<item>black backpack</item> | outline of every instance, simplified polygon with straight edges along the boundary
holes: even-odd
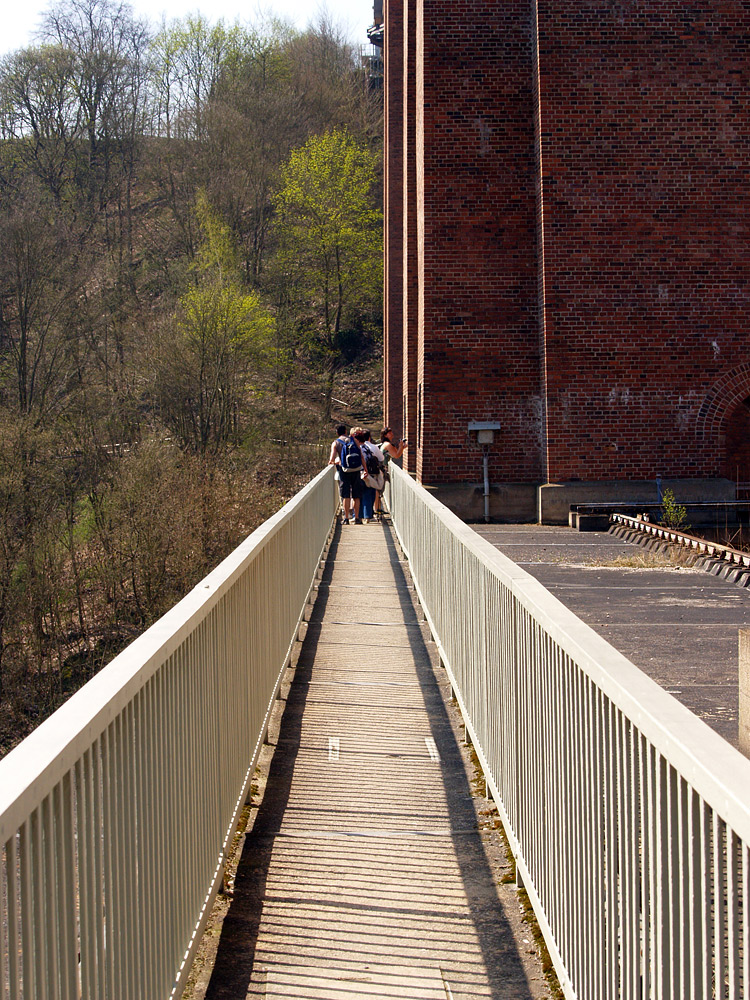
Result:
[[[342,470],[347,472],[362,471],[362,460],[359,445],[353,437],[349,437],[342,445],[340,458]]]
[[[375,454],[368,448],[367,443],[363,447],[365,456],[366,468],[368,474],[376,477],[381,470],[381,463]]]

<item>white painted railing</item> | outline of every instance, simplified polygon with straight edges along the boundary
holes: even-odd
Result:
[[[178,994],[222,876],[224,856],[246,798],[268,719],[331,528],[338,503],[332,469],[325,470],[177,604],[0,763],[0,999],[12,1000],[160,1000]]]
[[[750,1000],[750,762],[562,605],[542,585],[492,547],[398,469],[393,469],[388,503],[427,616],[500,814],[566,996],[583,1000],[709,1000]]]

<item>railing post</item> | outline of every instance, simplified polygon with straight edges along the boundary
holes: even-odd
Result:
[[[740,629],[738,635],[738,669],[739,691],[738,736],[738,745],[741,752],[746,756],[750,757],[750,629]]]

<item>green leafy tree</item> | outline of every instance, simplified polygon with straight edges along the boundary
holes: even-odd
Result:
[[[382,283],[382,214],[374,204],[375,156],[344,129],[336,129],[310,138],[302,147],[293,150],[281,173],[281,184],[275,200],[279,246],[277,261],[281,281],[287,289],[298,329],[304,334],[313,357],[321,364],[325,375],[325,418],[329,419],[335,376],[343,361],[345,344],[352,334],[363,333],[367,312],[377,309]]]
[[[205,195],[200,193],[196,211],[203,236],[194,267],[195,284],[180,299],[177,323],[163,353],[162,383],[166,417],[175,427],[184,445],[201,454],[217,451],[230,440],[241,437],[248,394],[259,373],[266,366],[272,321],[256,294],[248,291],[243,284],[239,255],[228,228],[209,205]]]

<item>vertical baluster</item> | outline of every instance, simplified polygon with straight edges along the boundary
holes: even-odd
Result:
[[[640,879],[640,867],[642,860],[642,846],[640,832],[639,763],[640,740],[639,735],[634,726],[628,721],[626,725],[626,740],[628,791],[628,814],[629,820],[627,834],[627,917],[628,933],[629,989],[632,1000],[640,1000],[640,938],[639,931],[640,909],[639,901]]]
[[[41,803],[32,813],[30,819],[30,833],[31,887],[34,936],[33,942],[26,942],[25,947],[33,947],[34,964],[35,1000],[48,1000],[49,994],[47,975],[47,951],[45,905],[47,896],[46,877],[46,867],[44,860],[43,846],[44,842],[42,808]]]
[[[551,695],[553,711],[553,722],[550,769],[552,798],[550,811],[554,818],[551,820],[547,843],[554,856],[554,869],[558,875],[552,888],[553,894],[552,908],[549,915],[550,923],[557,941],[563,941],[564,917],[565,874],[562,864],[562,826],[564,819],[564,802],[565,790],[563,781],[562,738],[561,728],[562,696],[560,677],[560,657],[559,648],[552,643],[548,648]],[[515,727],[520,724],[520,720],[514,717],[511,723],[514,736],[518,735]],[[517,703],[517,692],[514,687],[514,712],[518,712]],[[514,756],[514,767],[517,762]]]
[[[569,971],[573,983],[577,991],[582,990],[583,942],[583,935],[575,930],[580,927],[582,878],[580,868],[581,852],[581,833],[580,758],[579,754],[578,733],[580,723],[579,682],[577,666],[568,659],[567,666],[567,684],[569,692],[569,707],[567,740],[569,747],[570,817],[569,834],[569,865],[571,893],[571,921],[568,931],[572,961]]]
[[[184,941],[184,933],[189,919],[187,874],[189,867],[189,860],[187,856],[187,839],[186,829],[192,818],[187,812],[185,789],[187,784],[191,779],[186,766],[186,756],[189,736],[183,733],[184,720],[183,715],[187,694],[186,676],[189,662],[196,658],[195,631],[187,651],[183,645],[179,658],[179,667],[176,677],[175,727],[175,752],[178,769],[176,777],[175,790],[176,794],[175,807],[180,820],[176,827],[176,855],[177,869],[176,876],[179,881],[178,902],[176,917],[177,936],[173,953],[173,962],[182,960]],[[197,632],[204,636],[210,616],[203,619]],[[221,747],[217,744],[217,750],[221,755]]]
[[[564,762],[564,780],[566,792],[566,833],[565,837],[566,891],[567,900],[565,937],[567,961],[566,966],[572,982],[576,987],[579,980],[580,939],[576,931],[578,902],[577,897],[579,874],[577,867],[577,835],[578,831],[577,800],[577,764],[574,739],[572,735],[572,730],[576,724],[575,691],[573,680],[574,668],[564,651],[561,656],[565,697],[565,714],[563,719],[565,755]]]
[[[135,985],[135,967],[138,959],[137,896],[135,882],[137,871],[137,854],[138,844],[136,826],[134,820],[136,805],[134,787],[134,769],[136,765],[133,749],[134,738],[133,705],[132,700],[122,708],[120,715],[120,722],[118,764],[120,779],[119,805],[118,812],[120,819],[123,873],[121,887],[123,916],[121,928],[123,943],[121,950],[121,963],[123,967],[123,998],[138,1000]]]
[[[30,818],[20,827],[20,885],[21,907],[21,950],[24,1000],[27,994],[36,998],[37,988],[35,970],[35,944],[38,939],[35,932],[33,906],[32,873],[34,865],[33,852],[32,819]]]
[[[0,843],[0,1000],[6,1000],[7,995],[6,982],[8,971],[7,952],[10,945],[6,946],[6,933],[7,915],[10,903],[10,877],[8,869],[7,845]]]
[[[668,995],[674,1000],[683,1000],[681,991],[682,933],[681,919],[682,913],[682,899],[680,838],[681,816],[679,786],[680,780],[675,769],[670,763],[667,768],[668,780],[668,828],[669,832],[668,851],[669,920],[670,934],[669,940],[671,965],[670,974],[670,991]]]
[[[7,885],[8,899],[8,962],[9,984],[9,1000],[20,1000],[21,994],[20,986],[21,982],[22,964],[19,960],[19,936],[21,921],[20,911],[21,903],[19,896],[20,875],[19,868],[19,835],[13,835],[6,845],[6,864],[8,875]]]
[[[750,903],[750,887],[747,882],[750,877],[750,851],[745,843],[741,842],[739,846],[741,853],[742,885],[742,994],[743,1000],[749,1000],[750,996],[750,924],[748,907]]]
[[[170,883],[175,889],[170,895],[168,914],[170,927],[169,944],[165,960],[174,972],[174,960],[180,949],[179,928],[181,912],[182,883],[179,866],[179,825],[184,819],[179,813],[178,807],[179,783],[180,779],[178,702],[179,698],[179,674],[184,646],[175,652],[172,662],[169,679],[168,701],[169,733],[168,751],[169,755],[168,774],[171,779],[168,788],[168,842],[170,846],[170,854],[168,858],[168,867]],[[189,641],[194,641],[194,632]]]
[[[615,708],[607,698],[605,718],[606,722],[605,735],[606,744],[605,779],[605,832],[606,896],[607,934],[605,949],[605,959],[607,968],[606,997],[615,998],[619,995],[619,927],[618,923],[619,909],[617,859],[617,767],[615,745],[616,719]]]
[[[726,889],[725,862],[725,825],[718,815],[714,813],[713,820],[713,850],[714,884],[714,971],[715,980],[714,991],[715,1000],[726,1000],[726,961],[725,957],[726,937],[725,897]]]
[[[676,936],[679,941],[679,969],[680,999],[689,997],[691,985],[691,944],[692,886],[690,864],[692,852],[689,836],[689,804],[688,800],[690,789],[685,780],[679,775],[675,774],[676,788],[676,803],[678,815],[677,858],[678,864],[676,869],[677,879],[676,891],[677,905],[675,911],[678,921]]]
[[[606,710],[606,703],[600,689],[595,688],[592,696],[594,719],[594,757],[595,763],[594,786],[595,860],[596,872],[595,893],[593,901],[593,918],[596,930],[594,941],[593,955],[596,980],[594,991],[595,1000],[602,1000],[606,995],[606,964],[600,957],[606,944],[606,904],[605,861],[606,849],[604,789],[605,785],[606,754],[604,736],[604,714]]]
[[[125,867],[127,862],[123,822],[124,794],[121,762],[123,738],[123,717],[120,711],[108,728],[110,757],[108,786],[109,796],[110,821],[107,825],[111,847],[112,873],[111,921],[109,927],[112,937],[111,960],[115,999],[129,1000],[125,972],[125,960],[127,948],[125,902]]]
[[[646,1000],[652,996],[653,932],[653,912],[654,894],[653,887],[654,865],[653,812],[653,749],[645,737],[640,736],[640,790],[641,842],[640,926],[641,970],[641,997]]]
[[[55,790],[56,800],[55,813],[58,817],[57,870],[58,887],[57,900],[59,934],[61,993],[64,1000],[75,1000],[79,996],[78,963],[79,939],[76,914],[76,879],[77,863],[74,844],[74,784],[72,774],[69,770]]]
[[[596,957],[597,949],[597,927],[599,916],[596,900],[599,877],[597,866],[597,848],[598,832],[596,824],[595,763],[596,751],[592,709],[592,702],[595,696],[595,687],[588,677],[584,677],[583,689],[584,695],[583,756],[584,760],[586,841],[584,847],[585,878],[584,893],[585,911],[583,915],[585,934],[586,979],[588,995],[595,999],[597,993],[596,980],[596,970],[599,963]]]
[[[699,1000],[701,976],[700,968],[701,958],[700,952],[702,911],[702,888],[700,878],[701,846],[700,829],[700,798],[691,787],[687,787],[687,876],[688,890],[687,899],[689,914],[686,930],[688,945],[686,956],[687,987],[684,994],[692,1000]]]
[[[59,956],[57,934],[57,918],[54,903],[57,897],[57,883],[55,857],[56,851],[55,819],[53,815],[51,797],[47,795],[41,805],[40,851],[44,868],[44,876],[41,901],[44,927],[44,936],[46,940],[46,955],[43,972],[48,996],[51,1000],[59,1000]]]
[[[741,979],[739,950],[740,942],[739,915],[739,895],[740,891],[738,870],[740,861],[738,852],[739,840],[734,831],[727,830],[726,847],[727,869],[727,956],[728,1000],[739,1000]]]
[[[157,757],[156,768],[157,784],[153,800],[158,813],[156,835],[154,842],[155,856],[155,871],[159,880],[167,876],[170,859],[170,851],[168,843],[169,829],[168,779],[167,772],[169,757],[168,737],[169,715],[168,675],[172,668],[174,653],[155,675],[158,686],[158,711],[155,718],[154,745]],[[170,911],[168,902],[155,896],[154,902],[155,932],[158,936],[159,992],[167,988],[169,980],[169,923]]]
[[[10,868],[10,841],[6,843],[0,843],[0,1000],[8,1000],[13,987],[9,963],[10,955],[13,945],[10,929],[10,912],[14,897],[14,887],[11,880],[15,877]]]
[[[655,997],[659,1000],[667,1000],[672,994],[670,924],[670,838],[668,780],[668,764],[659,753],[656,762],[655,831],[657,851],[657,862],[655,877],[657,899],[656,920],[656,984]]]
[[[628,846],[627,841],[628,819],[628,774],[626,721],[621,712],[617,709],[614,721],[615,753],[617,781],[615,817],[617,833],[617,882],[618,896],[617,905],[619,932],[618,949],[619,966],[618,977],[620,993],[624,1000],[630,1000],[629,987],[629,961],[631,944],[630,940],[631,928],[628,922]]]
[[[135,792],[138,805],[137,820],[137,857],[138,869],[136,914],[137,918],[137,971],[134,984],[137,997],[154,995],[150,977],[153,936],[149,901],[152,894],[153,885],[150,872],[151,810],[151,798],[152,790],[149,779],[151,759],[149,711],[153,686],[153,677],[144,686],[135,698],[136,734],[135,761],[136,765]]]
[[[102,732],[101,751],[98,761],[97,787],[101,803],[97,826],[102,831],[100,856],[103,911],[102,916],[102,949],[103,969],[102,984],[106,992],[107,1000],[119,1000],[114,957],[116,949],[115,932],[115,887],[114,883],[115,863],[115,851],[113,841],[113,829],[115,821],[112,799],[114,794],[112,768],[112,723]]]
[[[713,993],[713,929],[712,906],[712,812],[706,803],[700,802],[700,874],[701,896],[700,904],[701,912],[700,932],[697,941],[696,951],[701,955],[700,986],[697,992],[701,1000],[709,1000]]]
[[[92,895],[94,853],[92,832],[90,779],[91,767],[91,751],[86,751],[75,765],[76,798],[77,853],[79,868],[79,923],[81,966],[81,991],[84,998],[97,996],[95,974],[96,964],[94,938]]]
[[[560,672],[560,650],[556,643],[550,641],[546,644],[545,651],[549,703],[548,707],[550,731],[548,743],[549,753],[547,768],[549,779],[547,791],[548,815],[554,814],[554,819],[545,825],[545,848],[554,859],[552,867],[557,875],[554,879],[549,879],[550,910],[548,916],[556,940],[560,941],[563,915],[563,885],[560,879],[560,831],[563,814],[563,797],[566,792],[562,782],[563,764],[562,753]],[[515,700],[515,691],[511,695]]]

